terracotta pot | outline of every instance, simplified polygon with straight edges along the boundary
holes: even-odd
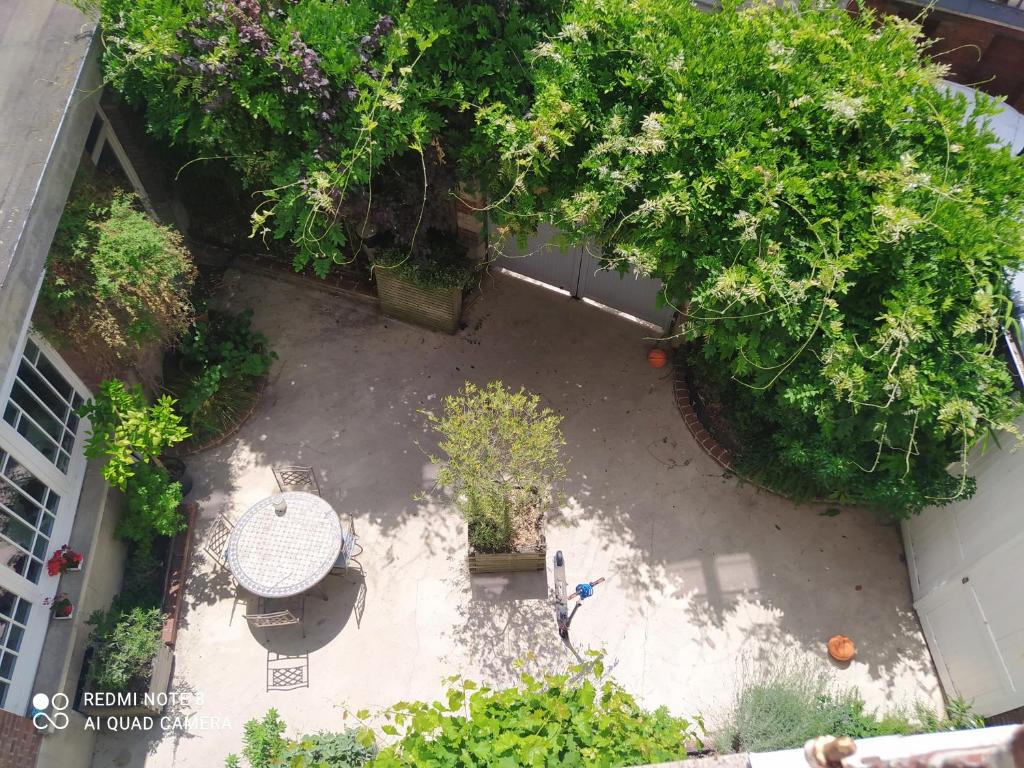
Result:
[[[840,662],[846,662],[851,660],[856,654],[856,649],[852,640],[848,637],[844,635],[835,635],[829,639],[827,646],[830,656]]]
[[[647,358],[651,367],[658,369],[663,367],[667,364],[668,358],[667,354],[664,349],[654,348],[649,351]]]

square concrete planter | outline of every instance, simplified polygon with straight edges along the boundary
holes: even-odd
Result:
[[[497,573],[544,570],[546,566],[546,543],[542,537],[540,546],[530,551],[501,553],[479,553],[470,549],[468,556],[469,570],[471,574]]]
[[[384,267],[377,267],[374,272],[381,309],[385,315],[421,326],[449,333],[456,333],[461,315],[463,292],[462,288],[445,288],[437,289],[421,287],[394,275],[392,271]]]

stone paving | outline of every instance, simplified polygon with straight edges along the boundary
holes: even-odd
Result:
[[[572,631],[578,647],[604,649],[615,677],[650,706],[665,705],[678,714],[703,713],[711,725],[727,705],[742,671],[783,656],[804,657],[844,686],[858,686],[871,707],[941,702],[936,675],[914,614],[898,529],[861,510],[845,510],[833,518],[736,481],[695,444],[675,407],[670,370],[647,366],[648,330],[590,306],[500,274],[473,296],[462,331],[450,337],[387,320],[369,304],[246,273],[227,273],[227,303],[234,309],[249,307],[279,356],[259,408],[234,437],[191,461],[203,517],[176,654],[174,690],[193,699],[173,714],[194,718],[182,728],[100,736],[93,760],[96,767],[215,768],[240,747],[242,724],[276,706],[293,734],[340,727],[342,710],[384,706],[397,700],[439,696],[447,675],[459,673],[495,683],[513,682],[517,658],[536,670],[562,671],[572,659],[558,641],[547,596],[550,573],[469,579],[464,523],[433,487],[434,470],[425,456],[433,446],[422,415],[467,380],[526,386],[563,416],[569,462],[564,504],[547,523],[548,549],[565,551],[570,583],[603,576],[608,580],[578,614]],[[341,513],[353,516],[364,550],[365,577],[329,577],[324,583],[328,601],[312,596],[306,603],[306,638],[294,627],[251,631],[229,581],[201,556],[201,537],[219,508],[236,517],[275,489],[271,466],[307,463],[317,468],[324,497]],[[268,669],[288,666],[273,654],[295,656],[308,665],[308,687],[267,691]],[[831,664],[824,653],[825,641],[836,632],[854,637],[860,653],[845,669]]]

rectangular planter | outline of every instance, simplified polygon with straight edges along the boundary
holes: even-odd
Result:
[[[471,550],[468,555],[469,570],[471,574],[493,573],[544,570],[546,566],[546,542],[542,539],[541,545],[535,550],[524,552],[498,553],[478,553]]]
[[[387,268],[377,267],[374,272],[381,309],[385,315],[408,322],[448,333],[456,333],[461,315],[463,292],[461,288],[439,289],[422,288],[395,276]]]
[[[187,517],[187,529],[176,535],[170,545],[164,581],[164,594],[162,607],[164,622],[161,639],[163,643],[173,647],[176,640],[176,636],[181,617],[189,563],[194,537],[196,519],[198,515],[198,506],[194,501],[184,504],[184,510]]]
[[[134,705],[105,707],[95,706],[82,707],[81,712],[86,715],[104,718],[108,717],[159,716],[165,707],[166,701],[164,694],[168,693],[173,665],[173,648],[161,643],[153,664],[152,674],[147,691],[136,695]],[[87,680],[86,686],[88,690],[91,681]]]

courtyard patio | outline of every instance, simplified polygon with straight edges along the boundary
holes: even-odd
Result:
[[[340,728],[342,712],[440,696],[447,675],[460,674],[490,683],[513,684],[518,658],[534,671],[562,671],[574,660],[558,639],[548,596],[550,572],[469,578],[465,524],[433,484],[435,470],[426,456],[435,447],[423,415],[468,380],[526,387],[562,416],[569,470],[563,506],[546,523],[548,553],[565,552],[570,585],[604,576],[606,581],[580,611],[571,628],[577,649],[603,649],[614,677],[650,707],[662,705],[683,716],[702,712],[710,725],[729,702],[742,667],[790,654],[808,657],[844,686],[857,686],[870,707],[941,703],[938,682],[915,615],[898,530],[866,511],[845,509],[834,518],[815,505],[800,506],[730,478],[692,439],[675,407],[670,369],[652,370],[645,360],[650,331],[614,315],[501,274],[488,280],[466,311],[464,331],[449,337],[386,319],[367,303],[240,271],[228,271],[222,298],[233,309],[253,308],[255,322],[279,356],[257,411],[230,440],[189,459],[201,512],[171,690],[192,695],[192,703],[174,715],[211,718],[188,729],[100,736],[95,766],[220,766],[226,753],[240,750],[242,724],[275,706],[293,733]],[[292,464],[313,465],[324,499],[345,518],[354,516],[365,573],[325,579],[326,602],[313,595],[305,603],[305,638],[295,626],[253,631],[229,578],[202,554],[203,542],[219,510],[236,520],[254,503],[277,491],[271,467]],[[845,669],[828,662],[824,642],[836,632],[853,637],[859,654]],[[293,690],[268,689],[268,667],[300,669]]]

